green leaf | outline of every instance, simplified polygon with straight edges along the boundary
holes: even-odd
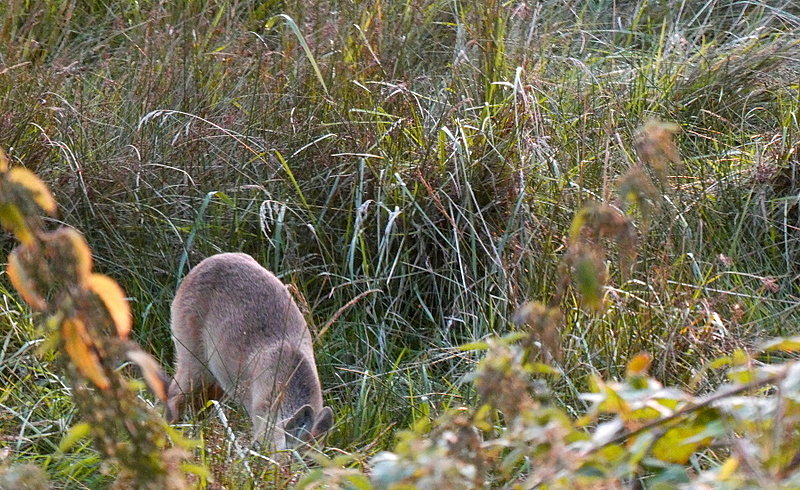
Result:
[[[597,465],[593,463],[587,463],[579,468],[575,473],[576,476],[593,479],[601,479],[605,477],[606,473]]]
[[[727,434],[727,430],[726,425],[718,418],[706,422],[699,426],[701,430],[695,435],[685,440],[684,443],[698,443],[703,444],[707,443],[708,438],[712,438],[724,436]],[[707,411],[704,412],[707,414],[712,412],[716,413],[716,411]]]
[[[632,411],[628,416],[628,420],[652,420],[660,418],[663,414],[654,408],[650,407],[643,407]]]
[[[194,449],[203,447],[203,442],[198,439],[191,439],[187,438],[178,430],[172,427],[164,421],[164,429],[169,437],[176,446],[186,449]]]
[[[324,476],[324,472],[320,469],[313,469],[303,476],[297,483],[295,487],[296,490],[302,490],[310,486],[315,483],[319,482]]]
[[[605,385],[604,389],[605,399],[599,406],[599,410],[604,412],[618,414],[627,418],[630,412],[630,407],[627,401],[614,389],[610,385]]]
[[[612,462],[616,463],[621,461],[626,457],[627,453],[626,449],[621,446],[617,444],[612,444],[603,447],[599,452],[600,456],[601,454],[607,462]]]
[[[602,292],[603,283],[601,279],[601,271],[598,270],[594,261],[590,257],[580,256],[575,265],[575,281],[577,288],[581,295],[582,301],[585,306],[592,310],[601,310],[603,302],[603,290]]]
[[[301,188],[296,179],[294,174],[291,169],[287,161],[280,152],[276,149],[274,153],[276,157],[279,161],[287,174],[303,206],[303,208],[307,210],[309,207]]]
[[[236,208],[236,204],[234,200],[225,193],[220,191],[215,192],[215,197],[219,198],[221,202],[222,202],[227,205],[231,208]]]
[[[648,488],[652,490],[671,490],[677,487],[681,484],[686,484],[690,482],[686,468],[678,465],[666,465],[664,469],[656,473],[652,478],[648,480]],[[653,460],[646,460],[646,464],[652,464]]]
[[[359,474],[355,474],[347,477],[348,482],[358,489],[363,490],[371,490],[373,487],[370,482],[368,478],[364,475]]]
[[[749,365],[751,361],[751,357],[742,349],[735,349],[731,357],[733,364],[739,366],[745,366]]]
[[[265,27],[270,30],[279,20],[283,20],[286,25],[288,25],[293,32],[304,51],[308,60],[311,64],[316,76],[320,83],[326,95],[329,95],[329,92],[317,63],[308,45],[295,21],[289,16],[285,14],[279,14],[267,20]]]

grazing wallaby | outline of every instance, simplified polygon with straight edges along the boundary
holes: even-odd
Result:
[[[333,416],[330,407],[324,407],[312,346],[312,340],[303,317],[284,284],[247,254],[223,253],[205,259],[190,271],[179,287],[171,309],[171,324],[176,350],[176,372],[169,388],[166,417],[170,423],[177,421],[187,397],[195,403],[221,389],[244,406],[253,422],[254,442],[270,444],[277,450],[293,447],[321,436],[332,426]]]

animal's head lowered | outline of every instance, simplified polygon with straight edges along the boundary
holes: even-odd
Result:
[[[268,418],[260,417],[255,429],[254,442],[262,446],[269,446],[274,450],[294,449],[310,443],[322,437],[333,426],[333,414],[330,407],[324,407],[317,413],[310,405],[306,404],[301,407],[292,415],[273,424]]]

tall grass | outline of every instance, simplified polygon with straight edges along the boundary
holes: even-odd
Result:
[[[654,370],[663,381],[688,383],[706,359],[768,334],[787,333],[795,319],[797,231],[796,166],[800,12],[792,2],[684,1],[674,4],[628,1],[456,2],[313,1],[57,2],[9,0],[0,7],[0,142],[14,158],[46,179],[62,205],[61,220],[85,232],[100,269],[121,281],[132,300],[138,340],[167,365],[172,361],[167,309],[179,279],[201,258],[218,251],[242,250],[296,285],[318,332],[336,312],[342,313],[318,340],[320,372],[339,421],[328,442],[347,451],[368,454],[391,445],[393,430],[451,407],[477,404],[476,395],[462,380],[479,356],[457,347],[510,329],[514,310],[526,300],[553,300],[571,221],[582,205],[595,201],[618,203],[619,177],[636,165],[635,132],[651,117],[678,122],[681,163],[668,169],[648,215],[632,209],[638,236],[638,258],[630,277],[620,273],[612,246],[606,309],[588,313],[570,288],[562,300],[563,379],[554,385],[554,395],[570,408],[592,372],[621,376],[631,355],[643,350],[655,353]],[[37,337],[23,322],[6,321],[10,353]],[[48,415],[25,409],[10,420],[69,418],[67,407]],[[51,452],[17,441],[14,458]],[[2,376],[15,387],[24,385],[4,362]]]

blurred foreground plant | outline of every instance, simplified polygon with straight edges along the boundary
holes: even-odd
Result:
[[[589,382],[589,392],[581,395],[586,405],[565,409],[550,390],[549,378],[563,375],[556,367],[562,355],[561,336],[564,314],[559,306],[573,283],[583,307],[595,313],[603,313],[611,245],[618,249],[620,275],[630,274],[636,255],[636,228],[624,209],[638,209],[646,222],[661,195],[668,192],[669,165],[680,165],[680,157],[671,136],[679,129],[673,124],[651,121],[642,128],[636,142],[640,161],[620,179],[618,203],[590,203],[576,213],[569,234],[569,246],[560,267],[560,283],[549,305],[531,302],[518,309],[515,320],[524,330],[462,347],[466,350],[487,350],[471,377],[482,404],[478,409],[462,408],[443,415],[430,429],[428,420],[421,420],[413,430],[400,434],[394,451],[378,453],[371,461],[370,483],[359,482],[359,472],[331,464],[306,478],[300,487],[349,482],[361,488],[476,488],[484,486],[510,488],[626,488],[642,486],[668,488],[800,488],[800,361],[771,364],[778,352],[800,352],[800,337],[773,340],[748,353],[741,349],[709,362],[695,377],[695,383],[710,372],[726,368],[728,383],[702,395],[663,385],[648,374],[652,359],[651,354],[639,353],[628,362],[623,381],[609,381],[594,373]]]
[[[45,349],[66,352],[59,360],[71,383],[73,397],[85,421],[74,426],[62,441],[60,449],[65,451],[87,434],[91,434],[97,448],[106,459],[118,468],[117,485],[122,487],[151,488],[186,488],[184,470],[198,470],[190,466],[181,466],[187,452],[182,447],[169,447],[168,434],[177,442],[186,445],[177,433],[173,432],[161,417],[137,397],[135,387],[117,368],[120,360],[125,357],[140,367],[150,388],[163,401],[166,396],[165,378],[158,363],[129,339],[132,323],[130,310],[122,288],[109,277],[92,272],[92,255],[84,239],[77,231],[67,227],[45,232],[39,210],[51,215],[56,212],[56,204],[48,188],[30,171],[21,167],[10,168],[6,154],[0,148],[0,222],[22,242],[9,254],[7,273],[13,285],[27,303],[39,313],[47,338]]]
[[[401,433],[393,451],[380,453],[372,459],[369,482],[357,471],[330,464],[301,480],[301,489],[344,482],[364,488],[475,488],[483,486],[510,488],[625,488],[643,483],[650,487],[675,488],[796,488],[800,483],[800,362],[766,364],[759,361],[778,352],[800,351],[800,338],[778,339],[764,344],[754,353],[738,352],[714,361],[706,369],[717,370],[726,366],[729,383],[701,397],[676,388],[666,387],[647,374],[651,359],[647,353],[636,356],[629,362],[625,380],[607,381],[595,376],[590,391],[583,396],[589,407],[576,415],[556,406],[547,388],[547,377],[560,374],[553,368],[529,361],[526,335],[516,334],[470,347],[488,350],[472,377],[485,402],[478,410],[460,409],[438,418],[432,430],[424,419],[414,430]]]

